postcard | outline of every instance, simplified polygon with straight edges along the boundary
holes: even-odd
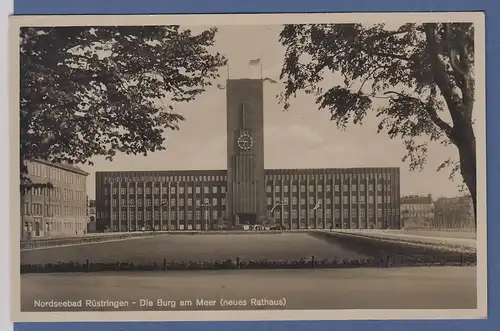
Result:
[[[485,87],[485,21],[482,13],[403,13],[103,16],[12,16],[10,20],[11,164],[12,317],[16,322],[68,321],[149,321],[410,319],[485,318],[487,313]]]

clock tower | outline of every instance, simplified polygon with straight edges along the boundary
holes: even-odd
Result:
[[[226,86],[227,96],[227,159],[228,174],[227,191],[227,218],[233,224],[259,224],[266,215],[265,192],[264,153],[263,112],[263,81],[259,79],[229,79]]]

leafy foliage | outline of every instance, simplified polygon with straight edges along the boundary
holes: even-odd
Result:
[[[475,200],[475,140],[472,123],[472,115],[474,96],[474,30],[471,23],[450,23],[430,24],[405,24],[396,29],[389,29],[383,24],[364,26],[360,24],[334,24],[286,25],[280,35],[280,42],[287,48],[280,78],[285,80],[285,90],[280,99],[286,109],[290,108],[290,100],[300,92],[313,95],[319,108],[328,110],[339,128],[345,128],[349,123],[360,124],[369,112],[374,109],[379,120],[378,131],[387,133],[390,138],[403,139],[407,152],[403,160],[409,162],[411,170],[421,170],[427,160],[427,146],[430,141],[456,145],[459,150],[459,161],[445,160],[438,170],[448,166],[452,167],[452,176],[458,169]],[[328,87],[324,79],[328,73],[338,76],[343,83]],[[451,122],[442,118],[446,112]],[[379,99],[380,106],[375,106],[375,99]]]
[[[163,133],[167,129],[176,130],[183,117],[175,112],[175,103],[191,101],[211,84],[211,80],[218,76],[218,68],[226,63],[225,58],[218,53],[212,54],[209,48],[214,44],[216,29],[212,29],[196,34],[189,30],[183,30],[176,26],[138,26],[134,27],[65,27],[21,28],[20,35],[20,157],[22,181],[26,181],[26,160],[41,159],[51,162],[90,163],[90,158],[101,155],[111,160],[118,151],[129,154],[144,154],[165,149]]]

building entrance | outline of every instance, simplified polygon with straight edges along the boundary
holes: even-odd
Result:
[[[257,219],[258,221],[257,214],[253,213],[240,213],[238,214],[239,224],[255,225],[258,224]]]

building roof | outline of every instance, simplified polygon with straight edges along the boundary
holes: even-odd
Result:
[[[432,194],[431,196],[430,194],[427,196],[421,196],[415,195],[405,196],[401,198],[401,204],[433,204]]]
[[[40,163],[57,168],[79,174],[87,176],[90,174],[88,173],[77,166],[69,164],[59,163],[53,163],[48,161],[42,160],[36,159],[38,160],[34,160],[31,162],[36,162]]]

